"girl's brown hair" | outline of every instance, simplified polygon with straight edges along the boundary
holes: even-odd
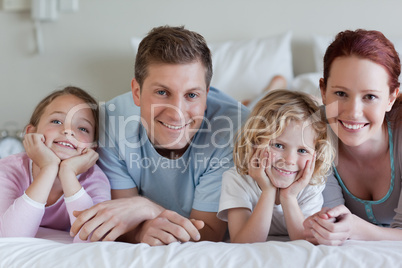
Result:
[[[35,127],[37,127],[39,123],[40,119],[44,112],[46,108],[52,101],[58,97],[66,95],[72,95],[82,100],[90,106],[95,122],[95,131],[94,140],[97,141],[99,137],[99,110],[97,101],[89,94],[85,91],[78,87],[68,86],[63,89],[54,91],[49,95],[42,99],[36,107],[30,119],[29,124]]]

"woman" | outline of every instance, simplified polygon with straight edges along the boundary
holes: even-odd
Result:
[[[340,32],[328,48],[324,57],[324,76],[320,81],[320,88],[328,122],[337,142],[337,157],[334,163],[333,173],[328,179],[324,195],[324,209],[306,219],[304,223],[306,239],[314,243],[333,245],[341,245],[346,239],[365,240],[402,240],[402,216],[401,174],[402,160],[402,100],[399,94],[399,84],[398,79],[401,69],[400,59],[391,42],[378,31],[357,30]]]

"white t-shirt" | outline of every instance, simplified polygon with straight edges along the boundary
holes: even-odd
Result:
[[[228,209],[243,207],[253,211],[261,194],[261,191],[257,183],[250,176],[238,174],[235,168],[232,168],[223,173],[219,210],[217,215],[219,219],[227,221]],[[325,187],[324,183],[316,186],[308,185],[297,195],[297,201],[304,216],[307,217],[321,210],[323,203],[323,199],[322,192]],[[268,236],[273,236],[288,235],[283,212],[281,205],[274,205],[271,226]]]

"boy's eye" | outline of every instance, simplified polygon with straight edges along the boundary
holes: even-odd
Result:
[[[52,120],[51,123],[57,124],[61,124],[63,123],[59,120]]]
[[[304,154],[308,153],[309,152],[305,149],[299,149],[298,152]]]
[[[279,149],[283,149],[285,147],[283,145],[278,143],[274,143],[273,145],[274,147]]]

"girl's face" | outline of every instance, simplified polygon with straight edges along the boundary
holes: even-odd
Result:
[[[93,147],[94,143],[95,125],[95,120],[89,105],[79,98],[73,95],[63,95],[54,99],[46,108],[40,119],[37,127],[28,126],[27,133],[39,133],[44,135],[45,139],[45,145],[51,149],[61,160],[67,159],[81,154],[84,148]]]
[[[369,60],[352,56],[350,57],[340,57],[335,59],[331,66],[326,88],[321,88],[322,99],[326,107],[326,115],[329,123],[332,129],[344,144],[350,146],[357,146],[362,144],[369,140],[378,139],[382,137],[381,132],[381,127],[384,122],[385,113],[391,109],[399,90],[390,95],[390,90],[388,84],[389,75],[383,66]]]
[[[282,134],[276,139],[271,140],[270,145],[270,165],[267,166],[266,172],[273,185],[278,188],[288,188],[292,183],[300,178],[308,160],[312,161],[314,153],[315,143],[315,138],[316,134],[315,131],[309,123],[298,122],[296,121],[291,121]]]

